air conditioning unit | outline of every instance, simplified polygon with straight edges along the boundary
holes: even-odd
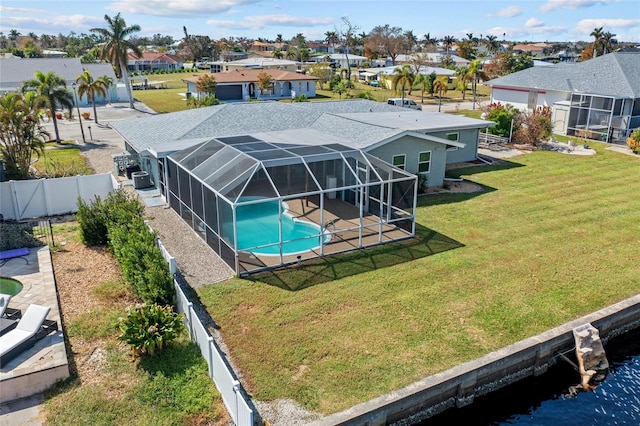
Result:
[[[147,188],[151,186],[151,182],[149,173],[145,171],[132,172],[131,176],[133,181],[133,185],[135,189],[140,189]]]

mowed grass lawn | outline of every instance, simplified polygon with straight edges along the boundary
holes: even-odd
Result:
[[[188,109],[184,95],[187,90],[187,86],[183,79],[201,75],[207,73],[195,70],[191,72],[164,74],[152,74],[147,76],[149,83],[155,83],[161,85],[162,88],[145,90],[134,90],[133,93],[135,99],[142,102],[157,113],[163,113],[179,111]]]
[[[307,408],[326,414],[337,412],[600,309],[640,292],[640,178],[640,158],[609,151],[601,144],[593,142],[597,156],[574,156],[551,152],[536,152],[516,157],[501,166],[460,169],[456,171],[466,179],[484,185],[485,191],[478,194],[448,194],[420,197],[418,210],[419,236],[408,246],[390,245],[308,263],[277,274],[266,274],[260,279],[235,279],[198,289],[199,295],[220,328],[231,357],[242,372],[247,390],[258,400],[292,398]]]

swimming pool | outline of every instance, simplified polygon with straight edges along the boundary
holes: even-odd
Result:
[[[4,277],[0,277],[0,293],[9,295],[14,296],[21,292],[23,288],[23,284],[19,281],[12,278]]]
[[[282,251],[284,255],[295,255],[319,248],[321,244],[321,227],[311,222],[294,218],[288,211],[288,206],[285,202],[281,203],[276,200],[260,203],[240,206],[236,207],[237,243],[238,250],[247,250],[254,254],[260,255],[273,256],[280,254],[279,235],[279,213],[282,212]],[[239,201],[248,201],[246,197]],[[269,244],[276,244],[266,247],[261,247]],[[323,242],[327,242],[326,236]]]

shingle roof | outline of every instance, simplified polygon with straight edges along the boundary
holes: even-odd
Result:
[[[9,91],[18,90],[23,82],[34,78],[35,71],[41,71],[45,73],[54,72],[65,80],[69,86],[83,70],[82,65],[78,58],[46,58],[20,59],[9,58],[7,59],[0,59],[0,90],[5,91]]]
[[[640,53],[630,52],[615,52],[586,61],[574,64],[562,64],[546,67],[533,67],[489,81],[485,84],[495,87],[530,88],[568,92],[578,92],[588,94],[634,98],[640,98]]]
[[[454,128],[480,128],[488,126],[488,122],[453,115],[421,112],[366,100],[344,100],[338,101],[293,103],[265,102],[232,103],[209,107],[114,122],[112,126],[138,151],[162,149],[165,153],[171,141],[199,140],[203,138],[241,135],[264,134],[270,132],[285,132],[306,129],[340,140],[344,144],[353,148],[362,149],[407,131],[430,131]],[[299,143],[306,143],[301,135]],[[175,143],[182,148],[183,144]]]
[[[212,74],[217,83],[230,83],[253,82],[258,81],[258,75],[261,73],[265,73],[271,76],[274,81],[284,81],[303,80],[307,81],[312,80],[318,80],[318,78],[313,76],[287,71],[275,69],[238,69],[236,70]],[[183,80],[186,81],[197,83],[199,76],[186,78]]]

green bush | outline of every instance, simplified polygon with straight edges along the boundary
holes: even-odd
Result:
[[[176,339],[184,328],[181,315],[174,312],[170,306],[162,306],[155,304],[143,304],[130,307],[126,318],[120,318],[118,324],[121,333],[117,338],[131,347],[133,357],[147,355],[152,356],[163,349],[169,341]]]
[[[500,103],[494,103],[487,106],[485,119],[496,123],[496,125],[488,129],[488,133],[503,137],[510,137],[511,124],[519,112],[519,110],[515,108],[510,104],[503,105]]]
[[[117,260],[127,281],[142,300],[146,303],[172,304],[174,293],[173,281],[169,270],[169,266],[156,244],[156,236],[149,228],[143,218],[144,207],[139,201],[122,190],[118,189],[109,194],[103,201],[98,197],[88,204],[80,199],[78,201],[79,210],[76,216],[79,223],[83,242],[88,245],[102,245],[106,244]]]

